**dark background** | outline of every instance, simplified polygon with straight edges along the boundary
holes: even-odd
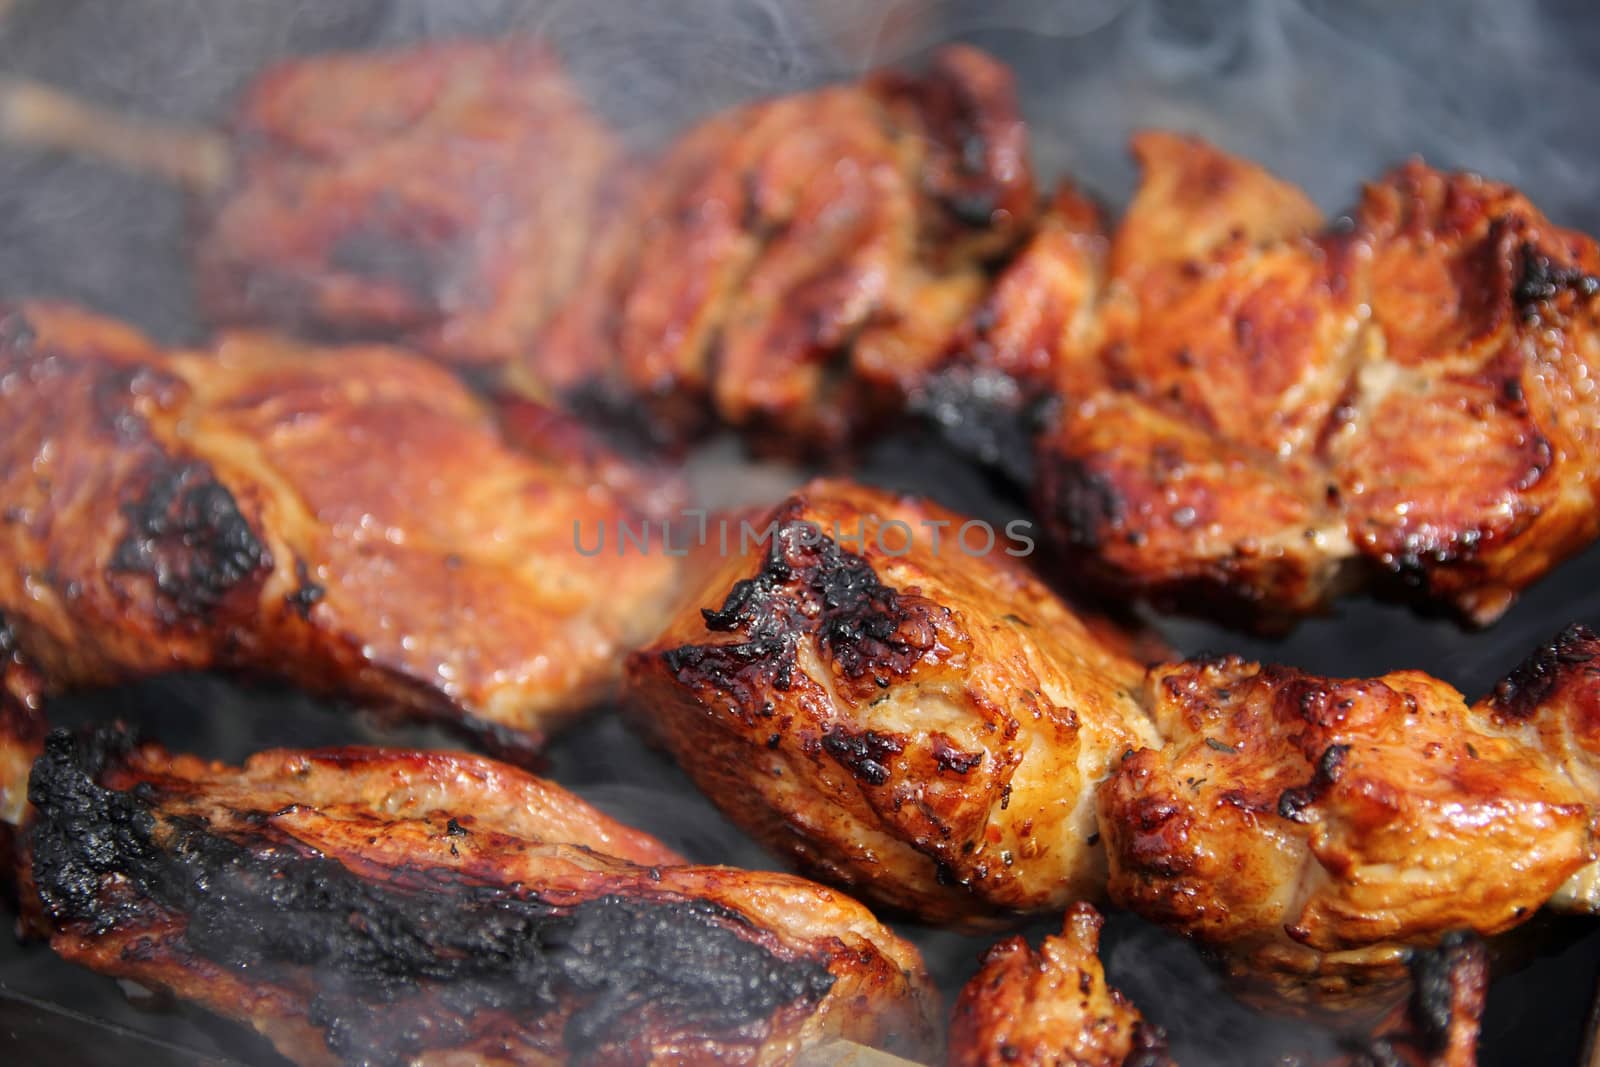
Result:
[[[42,79],[120,109],[181,121],[216,122],[250,73],[273,56],[466,32],[532,27],[551,36],[602,108],[641,146],[660,141],[696,115],[737,100],[847,76],[879,61],[912,60],[933,43],[958,36],[993,49],[1017,67],[1043,178],[1071,172],[1114,205],[1127,199],[1135,176],[1123,150],[1128,132],[1151,124],[1196,131],[1301,183],[1333,215],[1355,201],[1361,181],[1411,154],[1516,183],[1559,223],[1600,232],[1600,140],[1592,126],[1600,87],[1600,13],[1586,2],[1168,2],[1033,0],[931,4],[838,0],[299,0],[19,0],[0,29],[0,72]],[[61,296],[130,319],[169,341],[199,336],[184,262],[184,200],[175,190],[78,162],[0,147],[0,296]],[[1476,634],[1372,602],[1354,602],[1276,644],[1246,639],[1196,622],[1160,623],[1179,650],[1222,649],[1345,676],[1413,666],[1440,675],[1474,697],[1569,621],[1600,625],[1600,552],[1591,551],[1541,582],[1493,629]],[[449,744],[433,734],[378,732],[358,719],[293,694],[189,677],[76,696],[51,710],[63,722],[122,716],[175,746],[235,760],[260,747],[380,739]],[[1267,1063],[1330,1049],[1330,1036],[1303,1024],[1261,1018],[1234,1004],[1188,946],[1121,915],[1108,928],[1106,954],[1113,979],[1171,1032],[1184,1065]],[[773,861],[725,824],[678,772],[603,713],[561,740],[552,754],[551,777],[702,861],[769,867]],[[1537,961],[1495,984],[1481,1057],[1486,1064],[1575,1063],[1600,961],[1593,925],[1573,922],[1549,930]],[[0,936],[0,987],[195,1048],[270,1059],[240,1031],[187,1011],[137,1011],[116,985]],[[1002,519],[1022,514],[1001,492],[922,441],[897,440],[876,449],[860,472],[871,480],[929,492],[956,506]],[[90,1025],[15,1006],[0,1009],[0,1062],[159,1062],[157,1051],[124,1052]],[[951,991],[971,972],[986,941],[905,926]],[[699,482],[726,496],[730,480],[781,483],[798,475],[783,469],[731,472],[725,447],[702,463]]]

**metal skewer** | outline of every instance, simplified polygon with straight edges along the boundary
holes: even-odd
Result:
[[[216,131],[133,118],[87,102],[53,88],[20,78],[0,78],[0,141],[66,152],[100,159],[129,171],[151,175],[203,193],[215,190],[226,181],[231,167],[231,153],[225,137]]]

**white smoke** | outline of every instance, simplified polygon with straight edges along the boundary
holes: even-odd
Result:
[[[1197,132],[1300,183],[1331,213],[1353,204],[1362,181],[1412,154],[1516,183],[1559,222],[1600,231],[1594,176],[1600,169],[1591,102],[1600,98],[1600,35],[1583,0],[1460,0],[1422,4],[1364,0],[328,0],[18,0],[0,36],[0,70],[42,80],[115,107],[174,120],[216,123],[254,70],[282,55],[514,29],[547,34],[606,113],[639,144],[657,143],[713,108],[856,74],[880,62],[914,61],[942,40],[965,39],[992,49],[1016,67],[1042,178],[1071,173],[1114,205],[1127,199],[1134,177],[1124,146],[1133,129],[1160,125]],[[0,148],[0,297],[55,295],[126,317],[168,338],[199,332],[190,304],[179,193],[82,162]],[[1574,618],[1600,622],[1600,558],[1593,553],[1534,590],[1495,631],[1474,636],[1371,605],[1346,606],[1340,618],[1304,626],[1291,642],[1272,647],[1191,623],[1166,627],[1184,652],[1206,645],[1350,675],[1408,666],[1431,670],[1476,693],[1542,638]],[[702,858],[749,861],[750,851],[664,763],[612,720],[598,720],[553,754],[555,775]],[[1281,1029],[1253,1030],[1163,937],[1148,930],[1109,940],[1113,975],[1178,1032],[1188,1064],[1245,1062],[1245,1047],[1282,1051]],[[884,481],[942,487],[982,513],[971,478],[932,468],[918,480],[916,452],[886,452]],[[948,988],[969,974],[985,941],[923,931],[916,934]],[[207,723],[268,722],[259,709],[206,690]],[[177,728],[167,738],[237,756],[262,740],[251,732],[185,737]],[[718,482],[731,499],[791,477],[790,471],[750,471]],[[0,975],[20,984],[47,964],[0,959]]]

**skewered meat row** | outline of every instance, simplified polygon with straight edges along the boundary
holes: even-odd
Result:
[[[1083,578],[1116,591],[1275,629],[1364,584],[1438,603],[1479,624],[1498,618],[1517,592],[1600,533],[1593,469],[1600,463],[1600,402],[1589,385],[1600,370],[1595,328],[1600,252],[1589,238],[1554,226],[1509,186],[1408,164],[1369,188],[1349,227],[1327,228],[1307,197],[1259,168],[1180,136],[1145,134],[1134,145],[1146,176],[1129,211],[1108,239],[1093,206],[1069,189],[991,294],[988,264],[1029,231],[1034,211],[1025,137],[1008,71],[978,52],[947,49],[922,78],[893,74],[750,106],[710,118],[617,187],[610,225],[580,268],[556,254],[571,301],[522,299],[549,329],[520,331],[519,387],[541,399],[647,409],[654,438],[680,440],[714,418],[786,447],[825,451],[898,409],[904,398],[964,432],[992,428],[992,405],[1061,405],[1037,446],[1035,500]],[[296,93],[335,94],[370,61],[345,57],[261,82],[243,114],[296,115]],[[582,144],[602,142],[568,92],[560,105],[507,118],[498,142],[531,125]],[[396,88],[425,84],[410,65],[471,83],[465,58],[422,51],[391,67]],[[551,184],[548,232],[575,234],[591,220]],[[617,169],[615,152],[574,149],[589,178]],[[340,122],[315,119],[307,142],[332,141]],[[367,175],[394,169],[352,141]],[[444,133],[464,126],[461,115],[440,107],[433,122]],[[990,449],[1028,449],[1027,434],[1011,434]],[[246,237],[283,230],[248,223]]]
[[[991,947],[978,973],[963,988],[953,1015],[949,1045],[949,1067],[1046,1067],[1174,1067],[1161,1030],[1146,1023],[1135,1006],[1108,984],[1097,952],[1102,919],[1090,905],[1079,903],[1069,909],[1061,935],[1046,938],[1037,951],[1017,936]],[[1413,952],[1408,964],[1413,976],[1413,997],[1390,1012],[1369,1037],[1356,1041],[1337,1067],[1473,1067],[1489,976],[1485,944],[1469,935],[1449,935],[1438,949]]]
[[[1026,138],[1009,72],[979,51],[948,48],[919,77],[894,73],[742,107],[702,121],[653,160],[628,163],[538,44],[514,40],[296,60],[260,78],[242,103],[200,234],[201,284],[222,316],[399,337],[452,360],[507,366],[515,390],[539,400],[608,411],[646,438],[674,442],[720,420],[766,444],[822,452],[910,404],[946,425],[959,441],[1032,481],[1037,505],[1081,578],[1116,591],[1266,629],[1279,628],[1363,585],[1412,595],[1480,624],[1494,621],[1521,589],[1600,533],[1596,317],[1600,253],[1591,239],[1553,225],[1511,187],[1410,163],[1369,187],[1350,224],[1328,227],[1304,194],[1253,165],[1181,136],[1147,133],[1134,142],[1145,175],[1132,207],[1108,237],[1096,207],[1069,186],[1036,226]],[[12,103],[12,136],[51,140],[50,108],[38,118]],[[1032,240],[995,282],[994,263],[1036,229]]]
[[[239,768],[179,756],[111,729],[84,736],[55,733],[33,772],[23,880],[24,923],[69,961],[178,995],[254,1027],[301,1064],[786,1063],[803,1047],[832,1036],[918,1056],[937,1048],[936,997],[917,952],[840,894],[790,876],[690,865],[649,836],[621,826],[555,786],[493,761],[459,755],[352,748],[261,753]]]
[[[937,52],[925,74],[876,73],[863,80],[734,108],[690,128],[654,158],[633,158],[584,104],[548,48],[534,39],[448,43],[294,59],[269,69],[248,87],[224,136],[195,131],[142,131],[37,85],[0,85],[0,137],[93,153],[186,180],[196,195],[196,274],[203,305],[220,323],[281,326],[326,337],[395,340],[457,365],[511,374],[518,394],[624,415],[632,433],[675,444],[720,419],[783,447],[815,452],[846,440],[898,405],[900,363],[936,351],[985,293],[990,265],[1026,236],[1037,208],[1026,140],[1010,71],[982,52],[959,46]]]
[[[560,433],[546,433],[546,456],[508,449],[482,406],[444,370],[395,350],[371,347],[328,352],[249,333],[226,336],[210,352],[167,352],[118,324],[63,307],[36,303],[0,316],[0,485],[7,506],[0,527],[0,612],[9,621],[16,647],[53,687],[103,684],[164,671],[222,669],[266,676],[450,724],[504,750],[535,748],[546,731],[609,690],[620,676],[622,653],[658,625],[677,561],[658,553],[597,557],[578,553],[573,523],[614,527],[637,516],[607,479],[624,484],[619,460],[594,458]]]
[[[647,411],[658,439],[676,441],[702,430],[713,419],[742,429],[762,442],[817,452],[841,444],[898,406],[899,368],[912,354],[936,349],[987,289],[987,266],[1026,234],[1036,208],[1025,135],[1009,70],[976,49],[952,46],[937,53],[925,75],[879,72],[863,81],[759,102],[713,116],[679,136],[660,158],[642,168],[626,209],[617,214],[573,298],[519,368],[524,387]]]
[[[629,660],[630,692],[646,725],[732,820],[823,878],[933,921],[975,924],[1102,897],[1201,941],[1276,999],[1356,1014],[1386,1000],[1404,980],[1407,948],[1432,945],[1453,929],[1496,935],[1544,907],[1592,912],[1600,790],[1600,638],[1576,627],[1530,658],[1487,698],[1471,706],[1454,689],[1417,671],[1343,681],[1223,657],[1144,668],[1103,629],[1091,628],[1001,551],[969,555],[948,538],[936,552],[930,523],[957,531],[963,520],[930,505],[843,483],[816,482],[773,510],[774,535],[728,560],[693,593],[661,637]]]
[[[1061,410],[1037,444],[1034,501],[1079,574],[1103,588],[1266,628],[1279,627],[1362,585],[1408,593],[1482,625],[1497,619],[1518,592],[1600,533],[1600,401],[1592,385],[1600,370],[1600,248],[1589,238],[1554,225],[1509,186],[1409,163],[1370,186],[1349,223],[1327,227],[1298,189],[1200,142],[1168,134],[1143,134],[1133,144],[1145,176],[1128,212],[1108,238],[1092,205],[1068,188],[926,387],[920,403],[992,452],[1016,445],[982,441],[981,431],[1053,400]],[[989,412],[962,402],[978,393],[991,398]]]

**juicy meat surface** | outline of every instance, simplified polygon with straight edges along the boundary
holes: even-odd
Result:
[[[453,363],[495,368],[519,357],[575,284],[600,218],[609,210],[606,191],[625,165],[620,144],[584,103],[549,49],[536,40],[513,38],[494,42],[438,42],[384,51],[320,55],[283,62],[256,78],[240,101],[230,127],[234,158],[230,180],[198,204],[196,274],[204,305],[220,321],[290,327],[322,336],[394,339]]]
[[[121,325],[55,305],[28,305],[0,317],[0,490],[7,506],[0,527],[0,606],[20,649],[53,687],[96,685],[165,671],[222,669],[281,678],[308,688],[455,725],[508,750],[534,747],[546,729],[606,693],[620,676],[623,653],[659,625],[677,562],[661,553],[583,556],[573,528],[615,527],[635,514],[598,471],[553,435],[550,453],[534,457],[503,445],[488,412],[449,374],[422,359],[384,348],[308,349],[260,335],[230,335],[208,352],[167,352]]]
[[[976,922],[1013,912],[1049,911],[1103,892],[1106,862],[1094,827],[1093,788],[1125,750],[1155,745],[1154,728],[1135,698],[1142,665],[1063,604],[1005,552],[1022,550],[999,531],[992,553],[977,556],[962,547],[962,518],[933,505],[844,482],[813,482],[748,527],[767,539],[730,537],[730,555],[689,597],[665,632],[628,662],[630,690],[645,728],[660,738],[706,794],[752,835],[866,897],[942,922]],[[969,530],[966,544],[979,549],[984,538]]]
[[[490,760],[453,754],[351,748],[261,753],[239,768],[171,754],[112,730],[90,735],[53,734],[33,772],[23,880],[25,924],[68,960],[175,994],[254,1027],[301,1064],[786,1063],[804,1046],[832,1036],[920,1056],[937,1047],[936,998],[917,953],[842,894],[784,875],[687,865],[660,842],[613,821],[556,786]]]
[[[1036,951],[1021,937],[1012,937],[993,946],[984,955],[981,968],[962,989],[953,1012],[949,1038],[948,1065],[961,1067],[1174,1067],[1160,1029],[1146,1023],[1135,1006],[1108,984],[1098,953],[1102,917],[1089,904],[1077,903],[1068,908],[1061,935],[1047,937]]]
[[[1359,1009],[1404,977],[1408,948],[1432,946],[1453,929],[1491,935],[1510,929],[1544,906],[1593,911],[1581,888],[1591,881],[1600,808],[1600,638],[1576,626],[1536,653],[1485,698],[1470,706],[1457,690],[1420,672],[1402,671],[1371,679],[1330,679],[1228,657],[1153,667],[1143,690],[1163,743],[1126,755],[1099,789],[1099,825],[1110,856],[1110,897],[1118,904],[1215,948],[1242,982],[1278,1000],[1302,1000],[1319,1007]]]
[[[608,235],[596,242],[578,292],[518,370],[523,386],[540,396],[559,395],[646,412],[651,436],[670,442],[695,434],[713,419],[746,430],[760,442],[817,452],[847,440],[892,406],[903,380],[944,347],[948,335],[983,295],[988,263],[1025,235],[1034,213],[1034,190],[1012,76],[1004,66],[977,50],[953,46],[936,54],[925,74],[877,73],[862,81],[755,103],[709,118],[685,132],[640,172]]]
[[[776,536],[726,561],[691,594],[666,632],[628,661],[629,691],[641,719],[728,817],[818,875],[927,920],[971,924],[1102,897],[1212,947],[1262,999],[1353,1016],[1385,1007],[1405,984],[1407,955],[1457,929],[1497,935],[1548,907],[1590,913],[1600,910],[1596,828],[1600,818],[1600,638],[1576,626],[1536,653],[1478,704],[1421,672],[1337,680],[1229,657],[1143,666],[1127,653],[1128,636],[1087,624],[1001,554],[967,556],[949,536],[962,520],[927,505],[841,482],[806,486],[768,515]],[[942,554],[934,555],[927,521],[948,520]]]
[[[1591,385],[1600,371],[1600,246],[1554,224],[1509,186],[1409,163],[1369,186],[1350,223],[1326,228],[1303,194],[1263,170],[1191,138],[1148,132],[1133,141],[1144,179],[1128,211],[1110,235],[1084,197],[1067,188],[922,389],[922,405],[1015,473],[1033,478],[1037,508],[1083,578],[1109,590],[1262,628],[1278,628],[1362,584],[1409,593],[1483,625],[1500,616],[1515,594],[1600,533],[1600,399]],[[1023,420],[1041,398],[1057,405],[1030,465],[1016,455],[1027,435],[986,438],[985,425]]]

